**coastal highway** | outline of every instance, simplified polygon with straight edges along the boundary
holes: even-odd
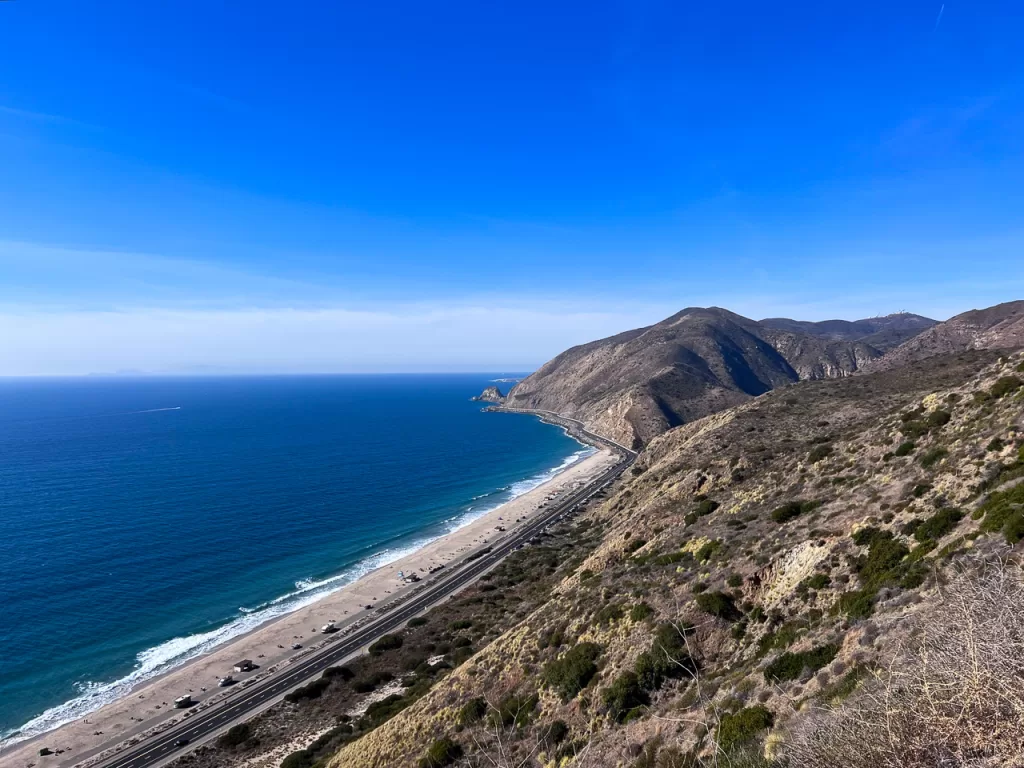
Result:
[[[622,474],[635,461],[636,453],[578,428],[583,439],[600,446],[612,448],[620,460],[589,483],[567,494],[494,545],[490,551],[475,559],[456,564],[436,582],[426,584],[417,592],[370,624],[297,662],[240,691],[237,695],[198,713],[166,730],[97,764],[97,768],[151,768],[183,753],[234,723],[261,710],[297,686],[306,682],[331,665],[339,663],[386,633],[403,627],[407,621],[471,583],[518,547],[528,542],[551,524],[565,516],[578,505],[587,501]],[[183,739],[189,743],[179,745]]]

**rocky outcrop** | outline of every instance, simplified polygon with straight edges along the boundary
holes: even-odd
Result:
[[[923,360],[932,356],[979,349],[1014,349],[1024,346],[1024,301],[1014,301],[1001,304],[985,309],[968,311],[930,328],[894,349],[883,357],[867,366],[867,370],[885,370]]]
[[[496,404],[501,404],[505,402],[505,397],[498,388],[497,386],[492,385],[487,387],[478,395],[471,398],[472,401],[495,403]]]
[[[802,380],[844,377],[853,373],[883,352],[864,342],[838,340],[772,328],[720,308],[688,308],[657,324],[570,349],[549,362],[513,388],[505,400],[508,407],[553,411],[583,421],[590,429],[627,445],[641,447],[663,431],[735,405],[774,388]]]

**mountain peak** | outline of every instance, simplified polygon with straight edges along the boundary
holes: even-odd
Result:
[[[885,329],[885,322],[866,325],[837,338],[824,332],[812,333],[760,323],[720,307],[688,307],[653,325],[569,349],[519,384],[508,394],[507,403],[510,407],[553,411],[580,419],[599,432],[623,443],[640,446],[664,431],[795,381],[848,376],[883,353],[883,349],[855,338]],[[787,319],[778,323],[804,325]]]

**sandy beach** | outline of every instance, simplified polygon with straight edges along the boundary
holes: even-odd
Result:
[[[515,530],[518,522],[529,520],[556,495],[569,491],[608,468],[616,459],[612,453],[603,450],[580,461],[538,487],[391,564],[385,565],[310,605],[282,617],[136,687],[128,695],[49,733],[0,749],[0,766],[50,768],[93,764],[110,755],[113,749],[125,746],[221,700],[311,652],[325,642],[331,642],[369,620],[391,602],[403,600],[424,584],[404,585],[398,573],[430,579],[430,570],[442,564],[450,568],[469,553],[494,543]],[[173,709],[175,698],[190,694],[197,705],[187,710]],[[233,665],[243,659],[250,659],[258,668],[249,672],[235,673]],[[318,630],[329,622],[336,622],[340,631],[326,636]],[[231,674],[238,683],[226,688],[218,687],[218,679]],[[55,754],[39,756],[44,747]],[[302,650],[292,650],[294,644],[302,644]]]

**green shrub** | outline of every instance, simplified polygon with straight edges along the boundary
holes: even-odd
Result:
[[[325,669],[321,677],[328,679],[333,679],[337,678],[343,681],[351,680],[354,676],[354,674],[350,668],[346,666],[333,666]]]
[[[916,498],[920,498],[927,494],[933,487],[929,484],[916,484],[912,490],[912,495]]]
[[[922,562],[913,562],[906,557],[911,551],[893,536],[892,531],[875,528],[862,528],[853,535],[854,542],[860,546],[868,545],[868,553],[857,558],[851,563],[860,580],[862,589],[844,593],[830,611],[834,614],[844,613],[851,618],[867,618],[874,610],[874,600],[883,586],[901,584],[906,588],[920,585],[927,573]]]
[[[738,588],[742,586],[743,582],[743,577],[740,575],[732,572],[726,580],[727,586],[734,588]]]
[[[466,619],[457,620],[450,623],[449,628],[454,631],[457,631],[467,629],[473,627],[473,621]]]
[[[595,621],[599,626],[606,627],[611,623],[617,621],[623,617],[624,613],[622,606],[617,603],[611,603],[601,608],[595,615]]]
[[[549,647],[558,648],[562,646],[564,642],[565,626],[561,625],[542,631],[538,639],[538,648],[543,649]]]
[[[656,565],[670,565],[694,558],[693,554],[687,551],[676,551],[678,552],[668,553],[655,557],[652,562]]]
[[[747,745],[754,741],[761,732],[772,727],[774,723],[774,715],[763,706],[755,706],[742,709],[732,714],[723,715],[720,721],[716,738],[718,745],[724,752],[728,753],[739,747]]]
[[[639,538],[635,538],[627,542],[625,550],[628,554],[634,552],[642,547],[647,543],[645,539]]]
[[[551,746],[559,744],[564,741],[569,731],[567,724],[562,720],[554,720],[546,729],[542,737],[544,743]]]
[[[925,542],[931,540],[938,540],[953,530],[964,516],[960,510],[951,508],[944,508],[920,523],[913,532],[914,537],[920,542]]]
[[[685,524],[690,525],[696,523],[700,516],[695,512],[690,512],[685,515],[684,520]]]
[[[612,684],[603,692],[602,699],[608,710],[609,714],[614,720],[621,722],[625,720],[631,711],[649,703],[649,699],[639,683],[637,674],[631,671],[627,671],[620,674]]]
[[[902,425],[900,429],[901,433],[908,438],[912,439],[916,439],[926,435],[929,431],[929,426],[923,421],[917,420],[913,420]]]
[[[421,616],[410,619],[407,623],[407,626],[411,628],[426,625],[428,622],[428,618]]]
[[[991,440],[986,447],[987,452],[999,452],[1003,450],[1005,445],[1004,441],[997,437]]]
[[[863,583],[867,586],[878,587],[891,582],[897,577],[893,572],[898,568],[902,561],[909,553],[909,549],[903,544],[895,539],[892,533],[887,531],[878,531],[871,539],[868,553],[858,558],[854,563],[854,567]]]
[[[1024,386],[1024,381],[1017,377],[1011,375],[998,378],[989,393],[996,398],[1000,398],[1012,393]]]
[[[897,457],[904,457],[911,454],[916,449],[916,444],[912,441],[905,441],[899,445],[894,452],[893,455]]]
[[[720,504],[716,501],[709,499],[704,499],[698,503],[695,511],[698,516],[705,516],[710,514],[719,508]]]
[[[635,669],[639,685],[645,690],[652,691],[658,689],[665,680],[689,676],[696,674],[697,666],[687,651],[684,640],[678,627],[666,622],[658,627],[650,649],[640,654],[637,660]]]
[[[310,754],[307,750],[303,749],[288,755],[282,762],[280,768],[312,768],[315,760],[314,756]]]
[[[832,454],[833,450],[832,446],[829,444],[822,444],[814,447],[809,453],[807,459],[809,463],[814,464],[818,463]]]
[[[777,523],[781,524],[789,521],[803,514],[810,512],[820,506],[820,502],[814,501],[805,501],[795,500],[787,503],[777,508],[771,512],[771,519]]]
[[[983,516],[981,530],[987,532],[1002,531],[1008,544],[1016,544],[1024,535],[1024,483],[1006,491],[994,493],[978,510]]]
[[[370,645],[368,650],[370,654],[376,656],[388,651],[398,649],[403,646],[403,639],[400,635],[386,634],[380,637],[377,641]]]
[[[223,748],[232,748],[240,745],[249,740],[252,736],[252,731],[249,723],[240,723],[232,727],[218,738],[217,745]]]
[[[868,670],[865,666],[857,666],[852,669],[843,677],[829,686],[822,688],[816,697],[820,700],[834,706],[850,696],[857,688],[861,680],[866,677]]]
[[[713,540],[706,543],[694,554],[694,558],[699,562],[703,563],[706,562],[721,548],[722,544],[720,540]]]
[[[1009,518],[1003,528],[1004,537],[1009,544],[1014,545],[1024,539],[1024,514],[1018,514]]]
[[[696,602],[699,608],[709,614],[730,621],[734,621],[740,618],[741,614],[736,607],[732,598],[727,594],[720,592],[706,592],[696,596]]]
[[[873,527],[864,527],[851,534],[851,538],[857,546],[863,546],[869,545],[875,537],[883,533],[880,529]]]
[[[513,694],[505,697],[489,715],[488,718],[492,726],[508,728],[522,728],[529,724],[535,712],[539,699],[536,694],[527,695],[523,694]]]
[[[799,679],[805,670],[814,672],[833,661],[840,648],[835,643],[816,647],[808,651],[797,653],[785,652],[767,666],[764,671],[764,678],[771,682],[785,682]]]
[[[434,741],[428,749],[426,753],[418,762],[418,768],[445,768],[453,764],[463,756],[463,748],[449,737],[444,737]]]
[[[410,699],[398,694],[391,694],[383,699],[370,704],[362,717],[365,722],[374,726],[383,722],[389,719],[413,703],[412,699]]]
[[[331,681],[321,677],[288,693],[284,698],[288,703],[297,703],[303,700],[309,700],[319,698],[322,694],[329,686]]]
[[[487,705],[485,699],[478,697],[469,700],[461,707],[457,716],[457,723],[462,726],[466,726],[477,722],[483,718],[487,711]]]
[[[827,574],[817,573],[806,579],[798,586],[797,590],[805,593],[809,590],[819,590],[831,585],[831,579]]]
[[[781,626],[778,630],[764,634],[759,642],[757,657],[762,657],[774,649],[784,649],[789,647],[797,638],[802,630],[806,628],[806,624],[798,621],[790,621]]]
[[[951,415],[947,410],[937,409],[929,414],[925,422],[932,428],[939,428],[946,425],[951,420]]]
[[[920,465],[924,468],[930,468],[948,455],[948,451],[945,449],[940,447],[936,447],[931,449],[921,456],[919,460]]]
[[[653,615],[654,611],[650,606],[645,603],[640,603],[633,606],[630,611],[630,619],[634,622],[640,622],[645,620]]]
[[[544,669],[543,676],[545,683],[557,692],[565,702],[571,700],[587,685],[597,672],[596,660],[602,651],[601,647],[595,643],[585,642],[576,645],[560,657],[548,663]]]
[[[771,512],[771,519],[778,523],[785,523],[799,516],[801,511],[801,502],[794,501],[777,508]]]
[[[923,415],[924,411],[923,406],[919,406],[911,411],[901,414],[900,419],[902,423],[908,423],[919,419],[919,417]]]

